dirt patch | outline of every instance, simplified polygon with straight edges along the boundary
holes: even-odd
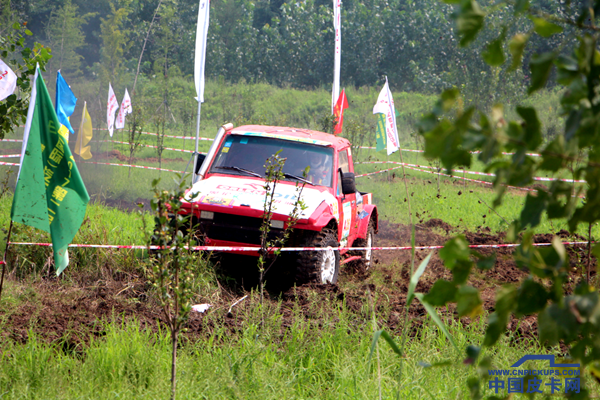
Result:
[[[30,282],[17,282],[11,277],[12,292],[20,299],[17,306],[0,310],[1,331],[0,338],[25,343],[31,329],[45,341],[57,343],[67,349],[74,349],[105,332],[106,323],[111,321],[136,320],[141,326],[156,330],[163,318],[149,286],[143,276],[133,273],[115,272],[108,269],[103,277],[92,281],[79,277],[72,277],[69,282],[47,279]],[[297,317],[303,318],[318,327],[325,324],[324,315],[333,319],[341,306],[350,312],[358,328],[366,328],[371,322],[371,310],[376,310],[380,325],[397,334],[405,328],[404,313],[411,266],[411,250],[374,251],[374,264],[366,277],[343,275],[338,285],[306,285],[291,288],[282,294],[268,293],[265,301],[282,317],[282,330],[294,326]],[[236,335],[245,330],[248,316],[255,312],[251,300],[242,301],[228,313],[232,304],[247,293],[229,286],[226,279],[221,279],[219,293],[209,300],[213,307],[206,314],[192,313],[186,336],[191,340],[209,335],[216,329],[226,329],[229,334]],[[512,258],[513,248],[478,249],[484,255],[496,254],[495,266],[487,271],[474,271],[468,282],[480,289],[484,307],[489,312],[494,310],[496,288],[505,283],[517,284],[530,274],[519,268]],[[443,245],[453,234],[462,233],[471,244],[505,244],[505,235],[485,232],[458,232],[442,221],[434,219],[417,225],[415,231],[416,245]],[[443,264],[435,249],[416,251],[415,268],[432,251],[432,259],[416,287],[417,292],[427,293],[437,279],[452,279],[451,273]],[[407,226],[381,220],[375,246],[410,246],[411,228]],[[513,340],[537,334],[537,322],[533,316],[510,320],[509,326]],[[409,311],[409,334],[415,336],[429,317],[421,304],[414,300]],[[566,246],[571,262],[571,276],[574,283],[581,275],[581,266],[586,254],[585,248],[580,246]],[[471,322],[468,318],[457,319],[454,306],[438,310],[442,318],[467,324]],[[537,235],[534,240],[539,243],[551,241],[552,235]],[[255,268],[255,260],[240,261],[249,269]],[[562,239],[571,240],[567,232],[558,232]],[[113,204],[119,208],[136,207],[122,204]],[[572,283],[564,288],[571,291]]]

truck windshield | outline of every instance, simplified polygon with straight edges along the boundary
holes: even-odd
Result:
[[[265,161],[280,150],[279,156],[286,159],[283,170],[286,175],[285,180],[295,180],[293,176],[303,177],[303,172],[308,165],[310,169],[306,179],[316,185],[332,187],[333,155],[333,148],[298,142],[264,137],[239,135],[233,135],[227,136],[218,152],[215,160],[209,172],[248,176],[257,174],[264,178],[265,175]]]

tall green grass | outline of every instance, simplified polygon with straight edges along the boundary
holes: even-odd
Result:
[[[297,312],[291,327],[283,328],[281,319],[274,314],[264,326],[260,324],[259,310],[236,316],[242,329],[234,335],[218,327],[199,341],[183,343],[178,361],[178,399],[210,399],[233,398],[256,399],[336,399],[345,398],[370,399],[377,398],[381,387],[383,398],[395,398],[398,388],[396,379],[399,367],[396,355],[386,346],[380,347],[378,361],[368,363],[372,332],[369,323],[359,323],[348,311],[342,310],[308,320]],[[169,341],[166,331],[141,330],[134,321],[123,325],[108,324],[103,338],[91,338],[89,343],[69,352],[59,343],[43,344],[32,331],[26,344],[3,341],[0,352],[0,398],[23,399],[73,399],[162,398],[169,394]],[[462,358],[433,324],[426,319],[417,336],[407,343],[399,395],[404,399],[438,398],[451,399],[468,398],[467,378],[474,374],[473,367],[463,364]],[[494,352],[495,367],[506,368],[523,355],[533,353],[554,354],[556,349],[543,349],[533,341],[522,341],[510,347],[506,339]],[[461,348],[482,342],[481,324],[475,323],[465,328],[453,322],[449,328]],[[433,368],[425,366],[445,361],[452,362],[450,366]],[[206,318],[217,320],[216,314]]]

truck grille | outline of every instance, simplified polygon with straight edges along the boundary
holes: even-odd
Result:
[[[242,243],[255,244],[260,244],[260,240],[261,234],[260,229],[262,222],[262,218],[258,218],[221,213],[214,213],[213,221],[203,220],[201,222],[204,232],[208,238],[218,240],[223,240]],[[282,230],[272,228],[267,239],[272,240],[276,239],[282,235]]]

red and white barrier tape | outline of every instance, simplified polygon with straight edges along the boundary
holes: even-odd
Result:
[[[393,161],[371,161],[367,162],[355,162],[355,164],[395,164],[413,167],[419,168],[432,169],[437,169],[437,167],[420,165],[412,164],[408,163],[404,163]],[[571,183],[588,183],[584,180],[563,179],[559,178],[536,177],[531,178],[538,181],[561,181]],[[493,173],[487,173],[478,171],[474,171],[458,169],[452,169],[453,172],[494,177],[497,175]]]
[[[184,171],[174,170],[154,167],[135,165],[126,164],[112,163],[92,162],[88,161],[84,161],[83,163],[92,164],[102,165],[119,166],[129,167],[133,168],[137,168],[153,170],[159,170],[178,173],[184,173]]]
[[[21,156],[21,154],[10,154],[6,155],[0,155],[0,158],[16,158]]]
[[[22,140],[20,139],[0,139],[0,142],[22,142]]]
[[[67,247],[74,248],[95,248],[118,249],[146,249],[157,250],[163,248],[159,246],[129,245],[110,245],[88,244],[71,244]],[[227,251],[250,252],[256,252],[260,247],[240,246],[195,246],[190,249],[200,251]],[[373,247],[334,247],[330,249],[337,250],[361,251],[370,250],[380,250],[384,251],[395,250],[411,250],[412,246],[375,246]],[[283,248],[270,248],[271,252],[278,250],[286,252],[311,251],[325,251],[330,248],[314,247],[285,247]],[[522,244],[482,244],[478,245],[469,245],[469,248],[512,248],[520,246]],[[10,242],[9,245],[19,245],[36,246],[51,247],[53,243]],[[430,250],[441,249],[445,245],[436,245],[432,246],[416,246],[414,250]],[[587,241],[582,242],[562,242],[563,245],[588,245]],[[553,243],[533,243],[532,246],[551,246]]]
[[[195,137],[183,136],[169,135],[165,134],[164,137],[179,139],[186,139],[195,140]],[[212,141],[215,139],[211,138],[199,137],[199,140],[204,141]],[[142,134],[158,136],[158,134],[156,133],[151,132],[147,132],[141,131]],[[94,128],[94,130],[99,131],[107,131],[107,129],[105,128]]]
[[[131,143],[127,142],[112,140],[100,140],[96,142],[107,143],[115,143],[129,145]],[[194,153],[194,151],[193,150],[189,150],[179,149],[175,148],[163,147],[163,150],[168,150],[182,152],[190,153]],[[158,146],[147,144],[140,143],[139,146],[154,148],[158,148]],[[203,154],[207,154],[205,153],[200,153]]]
[[[195,140],[195,137],[183,136],[168,135],[164,135],[164,137],[179,139],[184,139]],[[199,137],[198,139],[201,141],[212,141],[215,139],[213,138]],[[142,132],[142,134],[152,135],[156,136],[158,135],[157,133],[147,132]]]
[[[406,149],[402,148],[401,151],[405,152],[409,152],[424,153],[424,150],[408,149]],[[528,156],[539,157],[541,157],[541,154],[535,153],[524,153]],[[358,146],[358,148],[363,149],[376,149],[376,147],[366,146]],[[516,153],[507,152],[503,152],[500,154],[505,155],[513,155]],[[479,154],[482,152],[480,151],[472,151],[469,153],[474,154]]]
[[[457,176],[453,176],[441,173],[434,171],[424,170],[413,167],[407,166],[407,168],[420,172],[433,174],[435,175],[439,175],[451,178],[459,179],[477,183],[480,183],[489,185],[493,185],[493,182],[478,180]],[[537,193],[537,190],[535,189],[521,187],[507,186],[509,188]]]
[[[376,171],[374,172],[357,175],[355,176],[356,178],[361,177],[363,177],[377,174],[398,169],[403,167],[401,166],[397,166],[399,167],[395,167],[384,170]]]
[[[0,162],[0,165],[11,166],[18,166],[21,164],[17,163],[3,162]]]
[[[460,179],[477,183],[480,183],[489,185],[493,185],[493,182],[477,180],[464,177],[457,176],[453,176],[433,171],[423,170],[416,168],[407,166],[407,168],[420,172],[434,174],[456,179]],[[537,193],[539,191],[536,189],[521,187],[517,187],[508,185],[504,185],[508,188],[525,191],[533,192]],[[582,199],[586,199],[584,195],[574,196],[574,195],[570,197],[577,197]]]

